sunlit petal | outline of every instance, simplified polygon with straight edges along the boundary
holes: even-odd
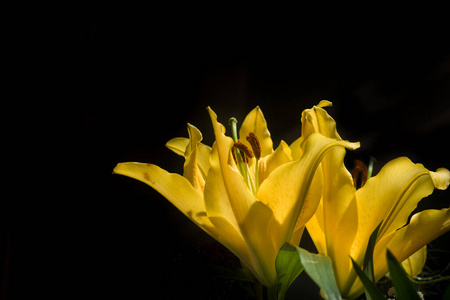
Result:
[[[450,171],[444,168],[440,168],[435,172],[430,172],[430,175],[432,180],[434,184],[437,189],[443,190],[447,189],[450,184]]]
[[[314,213],[320,198],[308,199],[312,202],[307,201],[307,196],[315,171],[323,158],[332,148],[355,147],[349,142],[328,139],[319,134],[312,134],[305,144],[304,153],[300,160],[285,164],[274,170],[262,184],[257,194],[257,198],[272,209],[275,217],[281,225],[292,229],[298,221],[302,224],[300,227],[304,225]],[[287,234],[292,234],[292,231]]]
[[[270,174],[273,170],[284,164],[292,161],[291,152],[289,146],[282,140],[278,148],[274,152],[267,156],[263,157],[259,160],[259,184],[261,184]]]
[[[249,190],[238,170],[229,165],[229,161],[233,161],[231,154],[231,148],[234,143],[232,139],[224,135],[223,127],[224,126],[217,121],[217,115],[208,106],[208,111],[210,115],[214,131],[221,170],[224,181],[227,194],[232,208],[238,223],[243,223],[251,207],[257,200]]]
[[[187,179],[181,175],[168,172],[155,165],[151,164],[132,162],[127,162],[125,163],[119,163],[113,170],[114,173],[130,177],[145,183],[152,187],[168,200],[185,215],[198,225],[202,226],[205,219],[198,216],[206,215],[202,192],[196,189],[195,189]]]
[[[211,147],[210,147],[200,142],[197,143],[198,147],[197,156],[197,162],[200,172],[205,180],[210,166],[210,161]],[[171,150],[175,153],[181,156],[186,157],[186,149],[190,142],[190,138],[185,138],[179,137],[170,140],[166,143],[166,147]]]
[[[190,139],[189,138],[177,137],[178,138],[174,138],[168,141],[165,146],[169,149],[171,150],[178,155],[182,156],[184,157],[186,149],[190,141]]]
[[[259,140],[261,148],[261,157],[271,154],[273,151],[273,144],[270,133],[268,129],[267,124],[261,109],[258,106],[250,112],[245,118],[239,131],[239,137],[241,142],[251,149],[251,146],[245,138],[249,132],[253,132]]]
[[[292,158],[293,160],[297,160],[301,158],[303,152],[301,148],[301,144],[302,144],[304,140],[303,137],[299,137],[301,138],[296,139],[290,146]]]
[[[411,213],[416,208],[419,201],[433,192],[434,186],[430,176],[430,172],[420,164],[415,164],[405,157],[401,157],[391,161],[384,166],[377,175],[369,179],[365,185],[357,191],[358,211],[358,224],[359,228],[352,252],[356,258],[356,253],[363,255],[363,250],[366,246],[368,238],[377,225],[383,220],[383,223],[379,231],[379,238],[392,232],[406,224]]]
[[[201,173],[197,163],[198,145],[202,139],[202,135],[200,131],[194,126],[188,123],[188,130],[190,142],[186,148],[185,155],[186,160],[185,160],[183,177],[186,177],[193,186],[195,188],[203,191],[205,183],[205,180]]]

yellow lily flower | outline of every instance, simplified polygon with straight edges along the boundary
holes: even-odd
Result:
[[[388,272],[386,257],[386,249],[390,250],[399,261],[403,261],[410,275],[417,275],[424,265],[426,253],[425,245],[450,230],[450,209],[434,210],[427,210],[414,214],[408,224],[408,219],[420,200],[432,193],[435,188],[443,190],[447,188],[450,182],[450,172],[442,167],[433,173],[420,164],[415,164],[405,157],[401,157],[388,162],[377,175],[371,178],[359,189],[354,188],[352,177],[345,167],[343,161],[345,153],[343,148],[334,147],[322,161],[321,165],[324,181],[324,189],[322,199],[316,212],[306,226],[319,252],[331,257],[338,286],[344,298],[351,299],[355,298],[364,292],[364,288],[352,268],[350,256],[360,265],[362,265],[369,237],[376,227],[381,224],[373,255],[375,279],[378,280]],[[328,102],[321,102],[321,106],[302,112],[302,139],[307,139],[309,135],[318,132],[329,138],[341,140],[336,130],[335,122],[322,107],[332,104]]]
[[[189,139],[177,138],[168,142],[166,146],[176,153],[185,157],[183,176],[168,172],[152,164],[130,162],[117,164],[113,172],[131,177],[149,185],[161,194],[197,225],[235,254],[263,285],[269,287],[276,284],[275,260],[279,250],[286,241],[298,245],[305,225],[314,213],[319,202],[322,188],[320,175],[313,176],[324,156],[333,149],[346,147],[352,149],[358,148],[359,144],[327,138],[318,133],[312,133],[296,151],[296,160],[292,159],[291,149],[283,140],[275,151],[262,111],[257,106],[245,119],[240,129],[241,138],[248,136],[248,141],[243,139],[237,144],[232,138],[225,135],[225,128],[217,120],[216,114],[208,108],[216,140],[212,148],[201,143],[202,135],[198,129],[188,123]]]

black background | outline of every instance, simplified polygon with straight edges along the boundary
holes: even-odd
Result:
[[[211,145],[214,139],[206,107],[211,105],[224,125],[232,115],[242,122],[246,114],[258,104],[263,110],[276,147],[282,139],[291,144],[300,134],[300,113],[323,99],[331,100],[334,107],[327,109],[337,122],[339,134],[345,139],[361,142],[361,149],[347,154],[347,168],[352,169],[354,158],[368,162],[370,156],[376,157],[375,173],[388,161],[399,156],[406,156],[432,170],[450,166],[447,143],[450,127],[450,36],[432,14],[397,19],[398,13],[367,16],[367,9],[351,16],[300,8],[265,9],[222,6],[182,7],[176,4],[172,8],[98,5],[82,7],[80,14],[59,14],[57,20],[42,18],[36,22],[18,21],[13,43],[18,45],[14,78],[18,83],[12,100],[17,100],[8,129],[26,125],[26,130],[18,135],[11,134],[20,169],[14,178],[16,194],[9,202],[3,239],[12,251],[11,265],[7,272],[9,299],[19,299],[27,292],[49,298],[154,299],[164,290],[168,299],[195,297],[199,299],[235,299],[246,291],[236,282],[215,278],[208,265],[237,265],[236,260],[152,189],[136,181],[110,173],[118,162],[129,161],[152,162],[172,172],[182,173],[183,159],[165,148],[164,144],[173,137],[187,136],[186,123],[194,124],[203,132],[204,143]],[[449,191],[437,191],[421,203],[420,208],[449,207]],[[313,286],[305,276],[296,282],[288,299],[297,299],[294,292]],[[432,243],[434,248],[449,251],[448,234]],[[445,253],[437,265],[443,269],[449,261]]]

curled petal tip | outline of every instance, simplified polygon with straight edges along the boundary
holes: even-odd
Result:
[[[443,168],[439,168],[436,172],[431,172],[430,170],[430,175],[433,182],[436,188],[441,190],[445,190],[450,184],[450,171],[447,169]]]
[[[317,106],[321,108],[324,107],[332,106],[332,102],[327,100],[321,100],[319,104]]]

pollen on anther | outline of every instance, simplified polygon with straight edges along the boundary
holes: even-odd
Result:
[[[239,141],[235,143],[234,146],[236,148],[242,153],[244,153],[247,158],[248,159],[253,157],[253,154],[251,150],[245,145]]]
[[[250,144],[252,148],[254,155],[256,159],[260,159],[261,155],[261,149],[259,141],[257,137],[253,132],[249,132],[246,138],[247,140]]]
[[[353,180],[354,187],[356,188],[364,186],[368,178],[368,172],[367,168],[364,164],[364,163],[359,160],[355,160],[355,166],[351,173]],[[358,182],[359,180],[360,178],[360,182]]]

